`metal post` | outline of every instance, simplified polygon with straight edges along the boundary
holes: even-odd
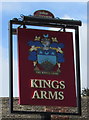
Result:
[[[78,25],[75,30],[75,37],[76,51],[76,67],[77,81],[77,98],[78,108],[78,112],[80,116],[81,114],[81,90],[80,83],[81,85],[80,80],[80,56],[79,52],[80,54],[79,49],[79,30]]]
[[[51,120],[51,114],[42,114],[44,115],[40,115],[42,116],[41,119],[44,120]]]
[[[66,32],[65,27],[63,28],[63,32]]]
[[[12,21],[10,21],[9,24],[9,89],[10,87],[9,92],[9,97],[10,99],[9,98],[10,108],[10,113],[14,112],[13,111],[13,47],[12,34]]]

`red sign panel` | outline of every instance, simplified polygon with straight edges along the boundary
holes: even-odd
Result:
[[[36,105],[55,106],[63,106],[67,107],[72,106],[76,106],[76,99],[75,80],[74,60],[73,45],[73,38],[72,33],[68,32],[64,32],[54,31],[43,30],[29,29],[19,28],[18,31],[18,41],[19,61],[19,104],[26,105]]]
[[[34,12],[34,16],[41,17],[50,18],[54,18],[54,15],[50,12],[46,10],[39,10]]]

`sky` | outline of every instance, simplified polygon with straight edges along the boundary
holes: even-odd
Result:
[[[0,50],[1,58],[0,65],[1,67],[0,72],[1,74],[0,79],[0,83],[1,81],[0,87],[2,90],[2,92],[0,92],[0,96],[9,96],[9,52],[8,35],[8,26],[9,20],[13,19],[14,18],[20,18],[21,13],[22,14],[27,16],[29,15],[33,15],[33,13],[37,10],[47,10],[53,13],[55,17],[58,17],[64,19],[71,19],[80,20],[82,21],[82,25],[79,29],[80,31],[79,35],[80,39],[80,56],[81,74],[81,89],[89,87],[88,85],[87,87],[87,2],[20,2],[5,2],[5,0],[1,1],[3,2],[0,2],[0,15],[2,19],[1,21],[0,19],[0,24],[2,28],[3,29],[0,29],[1,40],[0,41]],[[18,66],[17,59],[17,41],[16,43],[17,36],[14,36],[14,72],[14,96],[18,96],[18,69],[17,64]]]

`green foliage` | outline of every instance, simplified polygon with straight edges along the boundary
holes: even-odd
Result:
[[[89,96],[89,88],[84,88],[82,91],[82,96]]]

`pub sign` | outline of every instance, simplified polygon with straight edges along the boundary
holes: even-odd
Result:
[[[18,48],[19,56],[18,54],[19,64],[19,104],[24,105],[29,105],[56,106],[69,107],[73,107],[77,106],[76,99],[76,90],[75,85],[76,87],[75,78],[75,73],[74,60],[73,41],[73,36],[72,32],[63,32],[47,30],[29,29],[22,28],[18,28]]]

